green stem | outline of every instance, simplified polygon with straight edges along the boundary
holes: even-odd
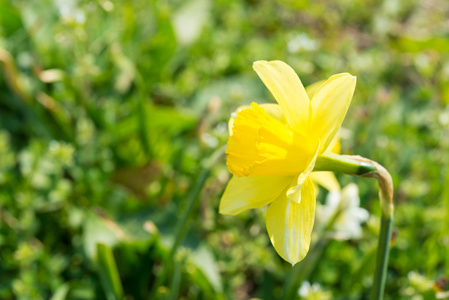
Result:
[[[392,235],[392,231],[393,215],[387,216],[383,213],[382,215],[380,232],[378,246],[376,263],[376,267],[374,277],[373,289],[372,291],[371,300],[379,300],[383,299],[387,270],[389,255],[391,235]]]
[[[178,295],[181,281],[182,274],[182,270],[185,264],[186,258],[184,255],[181,259],[175,262],[173,274],[172,284],[170,289],[169,300],[174,300],[178,299]]]
[[[175,241],[171,249],[169,257],[171,261],[178,248],[181,243],[183,242],[188,230],[187,223],[191,216],[191,213],[197,201],[195,200],[199,199],[199,195],[206,181],[210,174],[210,169],[202,170],[196,183],[188,199],[189,204],[187,209],[182,218],[179,222],[175,233],[176,237]]]
[[[212,168],[225,152],[226,147],[224,146],[214,151],[209,158],[205,160],[205,162],[192,190],[189,194],[186,200],[188,202],[188,206],[182,217],[177,223],[175,231],[175,239],[168,255],[164,262],[163,270],[156,280],[152,288],[150,300],[154,298],[157,292],[157,290],[164,282],[168,274],[168,270],[172,268],[174,257],[178,248],[184,240],[189,228],[188,223],[192,216],[192,212],[198,201],[200,193],[206,181],[210,174]]]
[[[112,250],[104,244],[98,242],[97,247],[97,252],[98,266],[101,282],[102,283],[106,298],[109,300],[116,300],[123,299],[124,294],[122,285]]]
[[[163,284],[166,279],[168,272],[172,267],[173,263],[173,259],[179,246],[184,240],[188,228],[187,223],[191,217],[191,213],[198,199],[200,198],[199,195],[210,173],[210,169],[203,169],[200,174],[196,182],[187,199],[188,202],[188,206],[182,217],[178,222],[175,231],[175,239],[167,258],[163,260],[165,260],[163,268],[161,274],[157,278],[152,288],[150,300],[154,298],[157,292],[157,289]]]
[[[150,134],[147,128],[148,117],[147,116],[147,103],[146,98],[149,94],[148,81],[144,80],[143,76],[137,70],[136,75],[136,81],[139,87],[139,93],[137,97],[136,114],[138,121],[138,131],[141,145],[144,152],[147,157],[153,157],[153,151],[150,139]]]
[[[324,153],[318,157],[314,167],[313,171],[329,171],[348,174],[361,175],[376,171],[376,167],[372,163],[365,161],[361,161],[349,158],[350,157],[338,155],[333,153]]]
[[[359,156],[342,156],[331,153],[325,153],[317,158],[314,171],[329,171],[338,172],[372,178],[376,178],[379,185],[379,197],[382,210],[382,217],[376,262],[376,268],[374,276],[374,282],[371,300],[383,299],[383,295],[385,287],[387,269],[393,218],[394,209],[393,198],[393,184],[392,177],[385,168],[376,162]]]

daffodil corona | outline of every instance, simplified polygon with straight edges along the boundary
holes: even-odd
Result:
[[[269,205],[266,218],[267,228],[270,239],[278,254],[293,265],[303,259],[308,252],[315,215],[315,195],[311,175],[318,157],[333,147],[333,140],[343,121],[352,98],[356,82],[355,77],[346,73],[334,75],[326,81],[306,90],[292,68],[280,61],[258,61],[253,64],[254,69],[279,104],[260,104],[252,103],[251,106],[243,107],[230,119],[230,135],[226,152],[228,169],[233,175],[221,199],[220,213],[235,215],[245,210]]]

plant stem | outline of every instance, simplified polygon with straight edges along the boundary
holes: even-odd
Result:
[[[186,200],[188,205],[186,210],[176,224],[175,233],[175,239],[168,255],[164,260],[164,265],[161,273],[156,280],[152,288],[150,295],[151,295],[150,299],[154,298],[157,292],[157,290],[164,282],[174,262],[174,258],[178,248],[182,244],[189,229],[188,223],[192,216],[192,212],[200,197],[199,196],[206,181],[210,175],[212,166],[222,157],[225,152],[225,146],[223,146],[214,151],[209,158],[205,160],[198,177]]]
[[[359,175],[363,177],[376,178],[379,185],[379,197],[382,210],[381,226],[379,238],[375,272],[371,298],[373,300],[382,300],[384,294],[387,270],[390,246],[394,208],[393,199],[393,184],[392,177],[385,168],[376,162],[359,156],[351,156],[350,158],[361,161],[372,163],[375,167],[376,171]]]
[[[206,181],[210,174],[210,169],[206,169],[201,171],[193,189],[189,196],[187,200],[188,202],[188,206],[182,218],[180,219],[175,232],[176,237],[171,249],[169,256],[169,259],[172,260],[180,244],[183,242],[189,228],[187,224],[191,216],[192,211],[199,198],[199,195]]]
[[[383,299],[386,278],[390,247],[390,243],[392,232],[393,215],[387,216],[382,212],[381,226],[378,245],[376,264],[373,286],[371,297],[372,300],[379,300]]]
[[[385,168],[376,162],[359,156],[342,156],[331,153],[325,153],[317,158],[314,171],[329,171],[338,172],[355,175],[363,177],[376,178],[379,185],[379,194],[380,204],[382,211],[381,230],[380,230],[375,272],[371,300],[382,300],[385,287],[391,236],[392,232],[392,226],[394,209],[393,198],[393,184],[392,177]]]
[[[116,300],[123,299],[123,294],[124,294],[122,285],[112,250],[104,244],[98,242],[97,246],[97,250],[98,266],[101,282],[102,283],[106,298],[109,300]]]
[[[157,278],[152,288],[151,293],[151,300],[156,296],[157,290],[165,281],[169,271],[172,268],[174,257],[179,246],[183,242],[188,230],[188,222],[191,217],[191,213],[196,203],[200,193],[210,173],[210,169],[203,169],[200,173],[198,178],[187,199],[188,203],[188,206],[182,217],[178,222],[175,231],[175,239],[168,255],[164,260],[164,263],[162,271]]]
[[[168,299],[170,300],[174,300],[178,299],[178,295],[181,281],[182,274],[182,270],[184,266],[186,260],[186,256],[183,256],[180,260],[176,261],[174,265],[173,277],[171,285],[170,292]]]
[[[372,163],[368,161],[361,161],[353,159],[347,156],[338,155],[333,153],[324,153],[318,157],[314,167],[314,171],[331,171],[341,173],[351,174],[356,175],[361,175],[372,172],[376,172],[376,167]]]

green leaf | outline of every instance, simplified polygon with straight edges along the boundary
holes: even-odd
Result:
[[[0,1],[0,26],[3,27],[4,33],[8,36],[12,35],[12,34],[23,26],[22,23],[19,12],[11,5],[5,0],[1,0],[3,1]]]
[[[70,288],[69,284],[65,283],[58,287],[56,291],[50,299],[51,300],[62,300],[66,299]]]
[[[112,251],[109,247],[101,243],[97,243],[97,250],[98,268],[100,277],[106,296],[107,300],[116,300],[123,299],[123,289],[122,285],[115,260]]]
[[[449,38],[445,37],[433,37],[426,39],[419,40],[403,37],[397,39],[392,41],[391,44],[395,49],[405,52],[418,53],[427,50],[435,50],[441,52],[449,52]]]
[[[210,283],[216,291],[221,292],[222,290],[222,282],[220,274],[219,269],[214,256],[210,248],[205,244],[200,244],[197,248],[193,250],[193,261],[196,266],[201,270]]]
[[[86,254],[91,260],[95,259],[97,252],[97,244],[100,243],[113,247],[119,240],[117,231],[114,232],[114,227],[108,226],[105,220],[94,214],[90,212],[86,217],[84,228],[84,250]]]

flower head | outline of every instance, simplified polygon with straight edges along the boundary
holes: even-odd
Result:
[[[308,252],[315,214],[315,196],[314,189],[310,176],[318,156],[328,150],[347,112],[355,87],[355,77],[347,73],[335,75],[308,93],[291,67],[280,61],[258,61],[253,64],[254,69],[280,105],[252,103],[250,107],[243,108],[233,118],[227,150],[227,165],[230,172],[234,175],[227,187],[220,202],[220,213],[233,215],[248,209],[270,205],[267,211],[267,229],[272,243],[279,255],[293,264],[303,259]]]

